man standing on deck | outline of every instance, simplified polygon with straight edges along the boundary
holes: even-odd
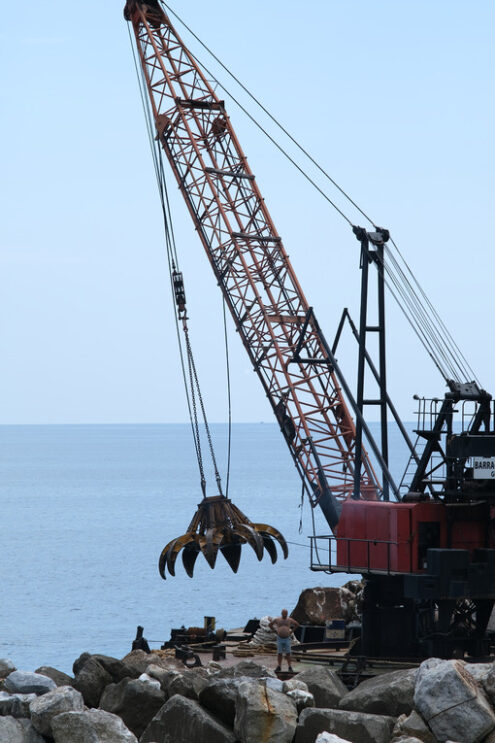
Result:
[[[283,609],[280,617],[275,618],[269,623],[269,627],[277,633],[277,647],[278,657],[277,655],[278,664],[275,672],[281,671],[282,660],[285,653],[289,672],[293,672],[291,661],[291,645],[290,636],[293,630],[299,627],[299,623],[295,620],[288,616],[288,609]]]

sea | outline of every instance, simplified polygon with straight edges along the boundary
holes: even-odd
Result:
[[[306,501],[301,504],[301,483],[277,424],[258,423],[232,425],[228,497],[253,521],[271,524],[281,531],[289,544],[289,557],[272,564],[267,554],[260,563],[249,546],[244,546],[238,573],[234,574],[220,555],[213,571],[199,555],[192,580],[186,575],[179,556],[175,577],[160,578],[157,559],[166,543],[185,532],[202,496],[197,459],[189,424],[126,425],[0,425],[0,658],[10,658],[20,670],[33,670],[46,664],[71,674],[74,660],[83,652],[100,653],[120,658],[129,652],[139,624],[152,648],[159,648],[175,627],[203,626],[204,616],[215,617],[216,628],[243,628],[249,619],[294,609],[301,591],[308,587],[342,585],[349,576],[310,571],[309,535],[330,533],[317,508],[314,514]],[[222,483],[226,488],[229,433],[227,424],[213,424],[211,430]],[[398,479],[407,462],[407,451],[394,425],[390,427],[391,470]],[[202,447],[209,495],[216,495],[215,480],[206,448]]]

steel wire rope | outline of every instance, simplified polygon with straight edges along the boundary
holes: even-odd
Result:
[[[195,366],[186,325],[185,333],[189,373],[189,387],[188,385],[178,318],[174,301],[173,271],[179,268],[175,238],[171,216],[169,200],[161,149],[153,136],[153,127],[149,101],[144,92],[145,88],[144,71],[138,64],[130,30],[128,25],[128,30],[134,63],[138,79],[138,83],[155,173],[162,209],[172,301],[174,305],[174,316],[178,341],[184,387],[201,482],[201,488],[204,496],[206,487],[201,446],[201,438],[197,418],[193,378],[195,381],[206,431],[208,443],[213,464],[217,485],[220,495],[222,495],[221,480],[218,470],[210,432]]]
[[[311,155],[249,90],[228,68],[168,4],[161,0],[162,4],[166,7],[198,42],[275,124],[296,146],[309,160],[362,215],[371,224],[376,228],[376,223],[319,164]],[[394,240],[390,240],[414,281],[440,329],[436,331],[433,325],[428,323],[432,329],[431,339],[437,346],[440,353],[440,345],[445,345],[441,352],[444,357],[450,355],[452,361],[458,368],[460,372],[468,379],[467,369],[477,381],[476,376],[448,329],[411,270],[397,246]],[[192,57],[201,65],[216,84],[223,90],[289,161],[337,211],[351,226],[351,221],[347,216],[275,140],[205,65],[199,62],[198,58],[190,52]],[[467,366],[460,365],[458,360],[445,341],[446,337]],[[415,297],[414,301],[421,305],[419,298],[411,285],[411,294]],[[425,346],[428,353],[431,357],[431,351]],[[408,319],[403,307],[399,306]],[[442,339],[438,345],[438,338]],[[446,379],[448,378],[441,372]]]
[[[226,366],[227,387],[228,409],[228,435],[227,458],[227,466],[225,496],[228,499],[230,477],[231,455],[232,425],[231,383],[230,370],[230,363],[227,326],[226,307],[225,297],[223,295],[222,297],[224,332],[225,350]]]
[[[426,334],[429,338],[431,345],[434,346],[439,357],[443,358],[446,366],[449,370],[449,375],[445,375],[446,379],[451,378],[461,382],[462,375],[466,381],[468,376],[466,369],[455,359],[454,353],[451,353],[448,344],[440,331],[430,319],[423,305],[419,302],[416,293],[410,290],[410,285],[401,268],[392,253],[389,250],[387,254],[389,261],[385,266],[385,270],[389,276],[395,276],[390,268],[390,262],[394,265],[398,275],[394,277],[398,285],[400,285],[404,297],[414,312],[417,319],[418,325],[422,326]]]

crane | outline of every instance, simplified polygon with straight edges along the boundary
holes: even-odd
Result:
[[[387,393],[385,357],[385,281],[389,235],[385,228],[352,226],[361,250],[361,308],[359,329],[344,314],[333,346],[327,342],[312,306],[307,301],[228,116],[225,101],[220,99],[175,29],[160,0],[127,0],[123,14],[132,27],[140,71],[156,134],[156,146],[169,162],[244,348],[268,398],[312,506],[320,508],[333,534],[312,538],[312,548],[325,539],[329,559],[323,564],[311,561],[312,569],[362,574],[365,579],[362,644],[367,655],[444,656],[467,652],[478,655],[486,650],[486,627],[495,599],[495,552],[492,505],[495,488],[490,473],[495,470],[494,412],[491,396],[475,382],[445,376],[449,389],[443,401],[418,400],[418,444],[412,445]],[[159,561],[162,578],[167,567],[173,576],[176,555],[184,549],[183,562],[190,576],[199,550],[213,567],[218,549],[223,549],[232,568],[236,571],[242,543],[250,542],[260,558],[264,544],[273,559],[272,537],[284,548],[285,542],[275,527],[253,524],[222,494],[203,500],[186,534],[165,546]],[[410,449],[409,481],[397,486],[388,467],[387,411],[391,411]],[[359,345],[357,395],[353,394],[334,354],[345,319],[350,321]],[[368,319],[369,266],[376,265],[378,277],[378,324],[372,326]],[[366,422],[363,408],[372,403],[380,408],[381,446],[377,445]],[[173,266],[173,282],[179,317],[186,322],[185,296],[182,274]],[[372,372],[379,387],[377,400],[365,400],[365,374]],[[371,332],[378,334],[379,368],[372,363],[366,341]],[[366,440],[381,473],[380,481],[362,439]],[[453,422],[460,404],[463,428],[459,433]]]

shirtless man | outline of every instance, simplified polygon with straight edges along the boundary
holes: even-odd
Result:
[[[283,609],[280,617],[275,618],[269,623],[269,627],[277,633],[277,639],[278,665],[275,671],[277,672],[281,670],[283,655],[285,653],[287,660],[289,672],[293,672],[291,661],[291,647],[290,636],[293,630],[300,626],[297,621],[288,616],[288,609]]]

